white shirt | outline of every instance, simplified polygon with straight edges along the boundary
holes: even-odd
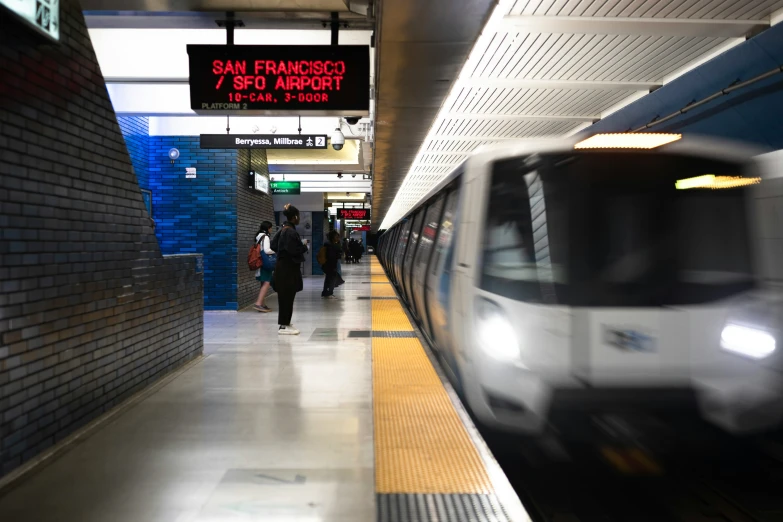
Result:
[[[272,255],[276,253],[271,249],[271,241],[269,235],[262,232],[256,236],[256,243],[260,242],[263,235],[263,243],[262,247],[264,252],[269,255]],[[260,269],[258,269],[255,274],[256,277],[260,276]]]

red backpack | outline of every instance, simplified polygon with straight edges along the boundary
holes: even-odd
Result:
[[[263,262],[261,254],[261,244],[256,242],[251,248],[248,253],[247,259],[248,265],[249,270],[254,271],[260,269],[262,266]]]

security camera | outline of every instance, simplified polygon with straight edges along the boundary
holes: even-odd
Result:
[[[338,179],[342,179],[343,175],[342,173],[338,173],[337,176]]]
[[[358,117],[346,117],[345,120],[349,125],[355,125],[359,122],[360,118]]]
[[[355,178],[356,176],[355,172],[353,175],[352,173],[352,178]]]
[[[333,149],[338,151],[343,148],[345,142],[345,138],[343,134],[338,127],[334,131],[331,136],[331,142]]]

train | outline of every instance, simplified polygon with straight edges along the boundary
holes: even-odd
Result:
[[[534,436],[546,433],[555,419],[640,412],[662,415],[698,412],[706,421],[731,433],[752,433],[780,426],[783,410],[780,308],[760,280],[755,244],[752,194],[762,180],[753,150],[741,144],[665,133],[619,133],[532,142],[512,141],[478,150],[441,181],[401,219],[379,235],[376,254],[465,405],[481,424],[504,431]]]

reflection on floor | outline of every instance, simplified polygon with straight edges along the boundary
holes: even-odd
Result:
[[[277,337],[277,313],[207,313],[205,320],[205,358],[80,443],[0,499],[0,521],[115,522],[320,521],[367,522],[375,518],[370,337],[349,335],[371,329],[370,300],[357,298],[370,296],[368,265],[344,266],[346,284],[335,293],[343,299],[335,301],[320,300],[322,277],[305,278],[305,289],[296,299],[293,322],[302,335]],[[266,304],[276,309],[274,296]]]

